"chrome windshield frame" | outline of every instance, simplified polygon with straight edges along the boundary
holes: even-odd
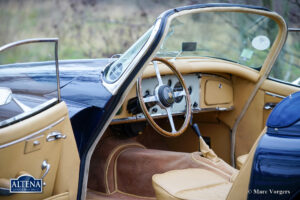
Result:
[[[103,82],[104,87],[113,95],[116,94],[122,83],[124,82],[134,69],[135,67],[143,56],[144,56],[147,51],[152,45],[155,40],[158,31],[159,31],[161,24],[161,20],[162,19],[158,18],[155,23],[151,34],[149,38],[142,48],[129,65],[125,70],[119,79],[111,83],[104,81]]]

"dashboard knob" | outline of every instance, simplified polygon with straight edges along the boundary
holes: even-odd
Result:
[[[152,111],[152,113],[155,113],[159,110],[157,108],[153,108]]]

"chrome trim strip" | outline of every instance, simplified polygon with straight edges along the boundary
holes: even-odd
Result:
[[[0,52],[6,49],[7,49],[17,46],[24,44],[34,43],[45,42],[57,42],[58,40],[58,38],[31,38],[33,39],[20,40],[16,42],[14,42],[4,45],[0,47]]]
[[[46,108],[52,105],[57,103],[58,99],[57,98],[53,98],[48,101],[43,103],[38,106],[37,106],[29,111],[25,112],[13,117],[0,122],[0,128],[4,128],[3,127],[11,124],[24,119],[31,116],[36,114],[41,110]]]
[[[31,138],[32,137],[41,133],[52,128],[63,121],[65,118],[66,117],[62,117],[62,118],[46,127],[40,130],[33,133],[22,138],[20,138],[11,142],[1,145],[0,146],[0,150],[1,148],[5,148],[7,147],[18,143]]]
[[[131,120],[129,121],[136,120],[137,120],[137,117],[126,117],[128,118],[123,118],[113,119],[112,122],[119,122],[128,121]]]
[[[57,42],[58,40],[58,38],[34,38],[32,39],[27,39],[14,42],[10,43],[0,47],[0,52],[4,50],[12,47],[17,46],[24,44],[34,43],[45,42]]]
[[[288,32],[296,32],[300,31],[300,28],[288,28]]]
[[[58,102],[61,102],[61,97],[60,84],[59,71],[58,56],[58,38],[55,42],[55,62],[56,70],[57,86],[57,90]]]
[[[229,111],[234,109],[234,106],[230,106],[232,107],[224,107],[206,108],[200,108],[192,109],[193,114],[194,113],[197,113],[213,111]],[[113,118],[112,123],[115,123],[127,121],[136,121],[145,120],[145,116],[140,114],[135,116],[122,118],[114,119]],[[167,114],[162,114],[158,113],[156,114],[152,114],[150,115],[154,118],[158,118],[167,117]],[[175,112],[177,113],[172,113],[172,115],[177,116],[186,114],[183,112]]]
[[[265,92],[265,94],[271,96],[283,99],[287,97],[285,96],[280,95],[273,93],[269,92]]]

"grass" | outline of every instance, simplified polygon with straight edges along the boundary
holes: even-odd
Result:
[[[49,0],[45,1],[37,0],[0,0],[0,19],[1,23],[0,36],[0,46],[15,41],[29,38],[42,37],[59,37],[59,59],[66,59],[97,58],[105,57],[109,57],[115,54],[122,53],[127,49],[152,25],[159,14],[168,9],[180,6],[197,3],[206,3],[212,1],[206,0],[106,0]],[[232,3],[262,5],[262,1],[244,0],[214,0],[214,2],[222,2]],[[274,0],[264,6],[272,6],[276,9],[282,1]],[[291,9],[295,6],[291,4]],[[279,13],[284,11],[278,10]]]

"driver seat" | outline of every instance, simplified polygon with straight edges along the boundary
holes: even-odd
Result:
[[[172,170],[162,174],[157,174],[153,175],[152,179],[152,183],[157,199],[158,200],[180,200],[184,199],[193,200],[199,200],[203,199],[207,200],[232,199],[247,199],[251,172],[252,167],[253,159],[258,142],[261,136],[266,132],[266,127],[260,135],[254,144],[245,163],[242,167],[238,174],[234,175],[230,178],[226,178],[215,172],[204,169],[193,168],[193,169]],[[204,155],[207,159],[225,162],[217,157],[208,156]],[[202,154],[203,152],[202,148],[201,150]],[[208,150],[211,151],[214,153],[211,149]],[[200,143],[202,143],[200,138]]]

